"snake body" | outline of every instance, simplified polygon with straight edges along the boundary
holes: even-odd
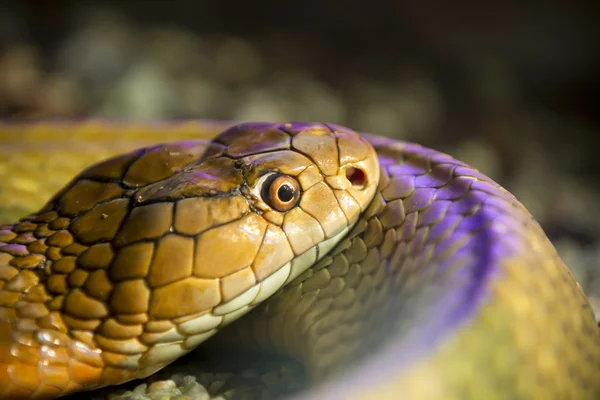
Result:
[[[0,229],[0,398],[51,398],[149,376],[213,336],[214,346],[261,349],[297,360],[304,367],[310,386],[296,398],[351,399],[600,399],[600,333],[587,299],[536,221],[511,194],[489,178],[448,155],[418,145],[355,132],[337,125],[312,123],[254,124],[230,126],[210,141],[195,139],[137,149],[87,168],[63,188],[39,211]],[[179,136],[212,136],[196,127]],[[289,386],[278,395],[295,392]]]

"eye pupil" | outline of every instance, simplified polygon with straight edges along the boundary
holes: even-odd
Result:
[[[288,202],[292,200],[294,197],[294,189],[290,184],[286,183],[279,188],[277,192],[277,195],[280,201],[284,202]]]
[[[286,212],[292,209],[299,203],[301,195],[301,188],[298,181],[293,177],[287,175],[274,173],[264,181],[264,185],[261,191],[262,199],[273,209],[280,212]]]

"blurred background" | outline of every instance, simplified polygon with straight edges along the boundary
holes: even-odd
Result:
[[[600,7],[592,2],[567,3],[555,1],[515,5],[500,1],[463,3],[422,1],[343,1],[257,2],[181,0],[165,1],[6,1],[0,1],[0,119],[100,117],[141,120],[197,118],[248,120],[313,120],[328,121],[437,148],[470,163],[511,190],[539,220],[594,302],[600,299],[600,118],[598,103],[600,83]]]

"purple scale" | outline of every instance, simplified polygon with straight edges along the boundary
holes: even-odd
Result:
[[[380,155],[378,157],[379,166],[384,167],[397,164],[396,163],[396,159],[395,161],[392,157]]]
[[[444,186],[448,184],[452,179],[455,167],[450,165],[437,165],[432,168],[430,172],[425,175],[420,176],[416,177],[415,182],[415,187],[420,188],[439,188]]]
[[[415,187],[414,183],[415,181],[415,177],[410,175],[401,175],[397,176],[393,176],[390,183],[387,187],[382,193],[384,197],[388,202],[395,199],[404,198],[412,194]]]
[[[483,204],[480,212],[484,213],[487,220],[493,221],[497,221],[501,222],[506,216],[506,213],[502,212],[499,210],[492,207],[489,207]]]
[[[480,180],[475,182],[471,185],[471,189],[473,190],[477,190],[490,194],[494,195],[505,194],[505,191],[500,188],[500,187],[493,184],[487,181],[482,181]]]
[[[476,211],[479,207],[485,200],[487,195],[482,192],[472,191],[462,198],[453,202],[448,209],[448,213],[455,214],[461,214],[463,215],[470,214]]]
[[[441,201],[437,200],[426,209],[419,214],[418,226],[428,225],[432,225],[438,223],[443,219],[446,214],[449,207],[452,203],[449,201]]]
[[[419,211],[425,209],[431,204],[435,197],[436,189],[428,188],[422,188],[420,189],[415,189],[413,193],[408,197],[404,201],[404,206],[407,213],[411,213],[415,211]]]
[[[408,240],[413,237],[416,229],[417,215],[416,213],[406,215],[403,225],[398,228],[399,232],[397,232],[397,236],[398,240]]]
[[[485,228],[489,226],[492,221],[489,215],[481,209],[471,215],[464,217],[457,227],[456,231],[474,233],[480,231]]]
[[[506,213],[511,213],[515,212],[516,208],[515,208],[514,204],[507,201],[503,198],[493,196],[487,198],[484,203],[488,207],[494,208],[502,211]]]
[[[26,247],[26,246],[18,244],[7,244],[3,245],[0,245],[0,249],[4,252],[14,256],[26,255],[29,253]]]
[[[426,165],[419,165],[412,162],[408,161],[402,164],[396,165],[389,168],[390,174],[393,175],[411,175],[416,176],[425,174],[429,170]]]
[[[469,191],[471,186],[474,181],[475,183],[475,178],[465,177],[457,177],[451,181],[448,185],[437,190],[436,199],[441,200],[454,200],[459,198],[465,195]]]
[[[462,219],[462,216],[455,216],[447,215],[442,221],[435,225],[431,227],[429,234],[429,241],[432,242],[442,240],[453,233],[456,228]]]

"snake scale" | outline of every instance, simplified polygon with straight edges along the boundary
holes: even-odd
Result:
[[[68,123],[38,122],[0,125],[0,234],[0,399],[53,398],[147,377],[203,343],[215,348],[252,349],[299,362],[309,386],[300,389],[295,376],[268,393],[302,399],[600,399],[600,333],[586,297],[535,219],[509,192],[476,170],[446,154],[414,144],[352,131],[337,125],[318,123],[232,123],[202,122],[144,124],[92,121]],[[259,377],[263,386],[253,392],[229,386],[226,398],[267,398],[270,381]]]

